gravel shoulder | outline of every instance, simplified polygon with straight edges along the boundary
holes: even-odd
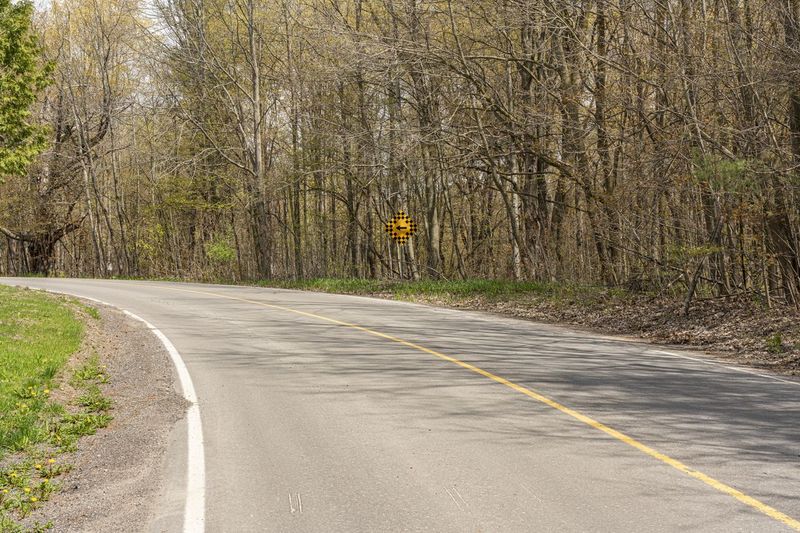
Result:
[[[62,489],[24,521],[28,524],[51,521],[56,532],[130,532],[146,530],[155,518],[155,511],[164,492],[165,478],[164,472],[171,431],[186,412],[186,402],[176,390],[176,376],[168,354],[159,340],[141,323],[112,308],[90,303],[100,311],[101,320],[87,320],[84,344],[76,360],[96,352],[109,375],[109,382],[101,387],[105,396],[113,401],[112,422],[94,435],[80,439],[77,452],[63,456],[63,460],[74,465],[73,470],[60,479]]]

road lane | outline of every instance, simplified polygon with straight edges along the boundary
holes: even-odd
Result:
[[[509,319],[364,298],[254,288],[112,281],[26,279],[9,281],[99,298],[136,313],[161,328],[182,354],[198,391],[206,442],[208,531],[608,531],[627,530],[786,531],[788,526],[608,436],[512,390],[426,353],[339,325],[257,304],[277,305],[367,327],[452,356],[557,400],[795,518],[800,517],[800,386],[660,353],[655,347]]]

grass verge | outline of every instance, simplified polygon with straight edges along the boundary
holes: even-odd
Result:
[[[523,299],[533,297],[555,300],[580,297],[594,299],[611,296],[624,297],[626,293],[622,290],[580,285],[572,285],[537,282],[517,282],[505,280],[464,280],[442,281],[427,280],[413,281],[320,278],[307,280],[272,280],[258,285],[282,288],[359,295],[377,295],[392,296],[399,299],[415,300],[419,297],[434,297],[453,300],[478,297],[493,300]]]
[[[81,436],[93,434],[110,422],[110,401],[103,397],[100,385],[108,380],[96,354],[73,366],[69,361],[80,351],[84,332],[83,320],[100,318],[97,310],[78,303],[74,300],[33,291],[0,286],[0,532],[43,531],[49,524],[21,525],[21,521],[59,489],[58,478],[72,468],[61,455],[75,450]]]

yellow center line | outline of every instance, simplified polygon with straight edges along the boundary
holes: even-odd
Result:
[[[403,339],[358,325],[342,321],[332,318],[279,305],[260,302],[254,300],[210,292],[161,286],[166,289],[229,299],[284,311],[332,323],[354,329],[391,341],[434,356],[438,358],[452,363],[497,382],[557,410],[622,442],[686,474],[782,523],[795,530],[800,532],[800,521],[704,473],[691,468],[680,461],[658,451],[627,435],[575,410],[565,406],[537,392],[461,360]]]

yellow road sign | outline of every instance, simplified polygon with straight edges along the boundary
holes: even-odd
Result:
[[[402,211],[399,211],[396,215],[389,220],[385,225],[385,231],[397,242],[404,245],[410,237],[416,233],[417,229],[417,224],[406,214]]]

